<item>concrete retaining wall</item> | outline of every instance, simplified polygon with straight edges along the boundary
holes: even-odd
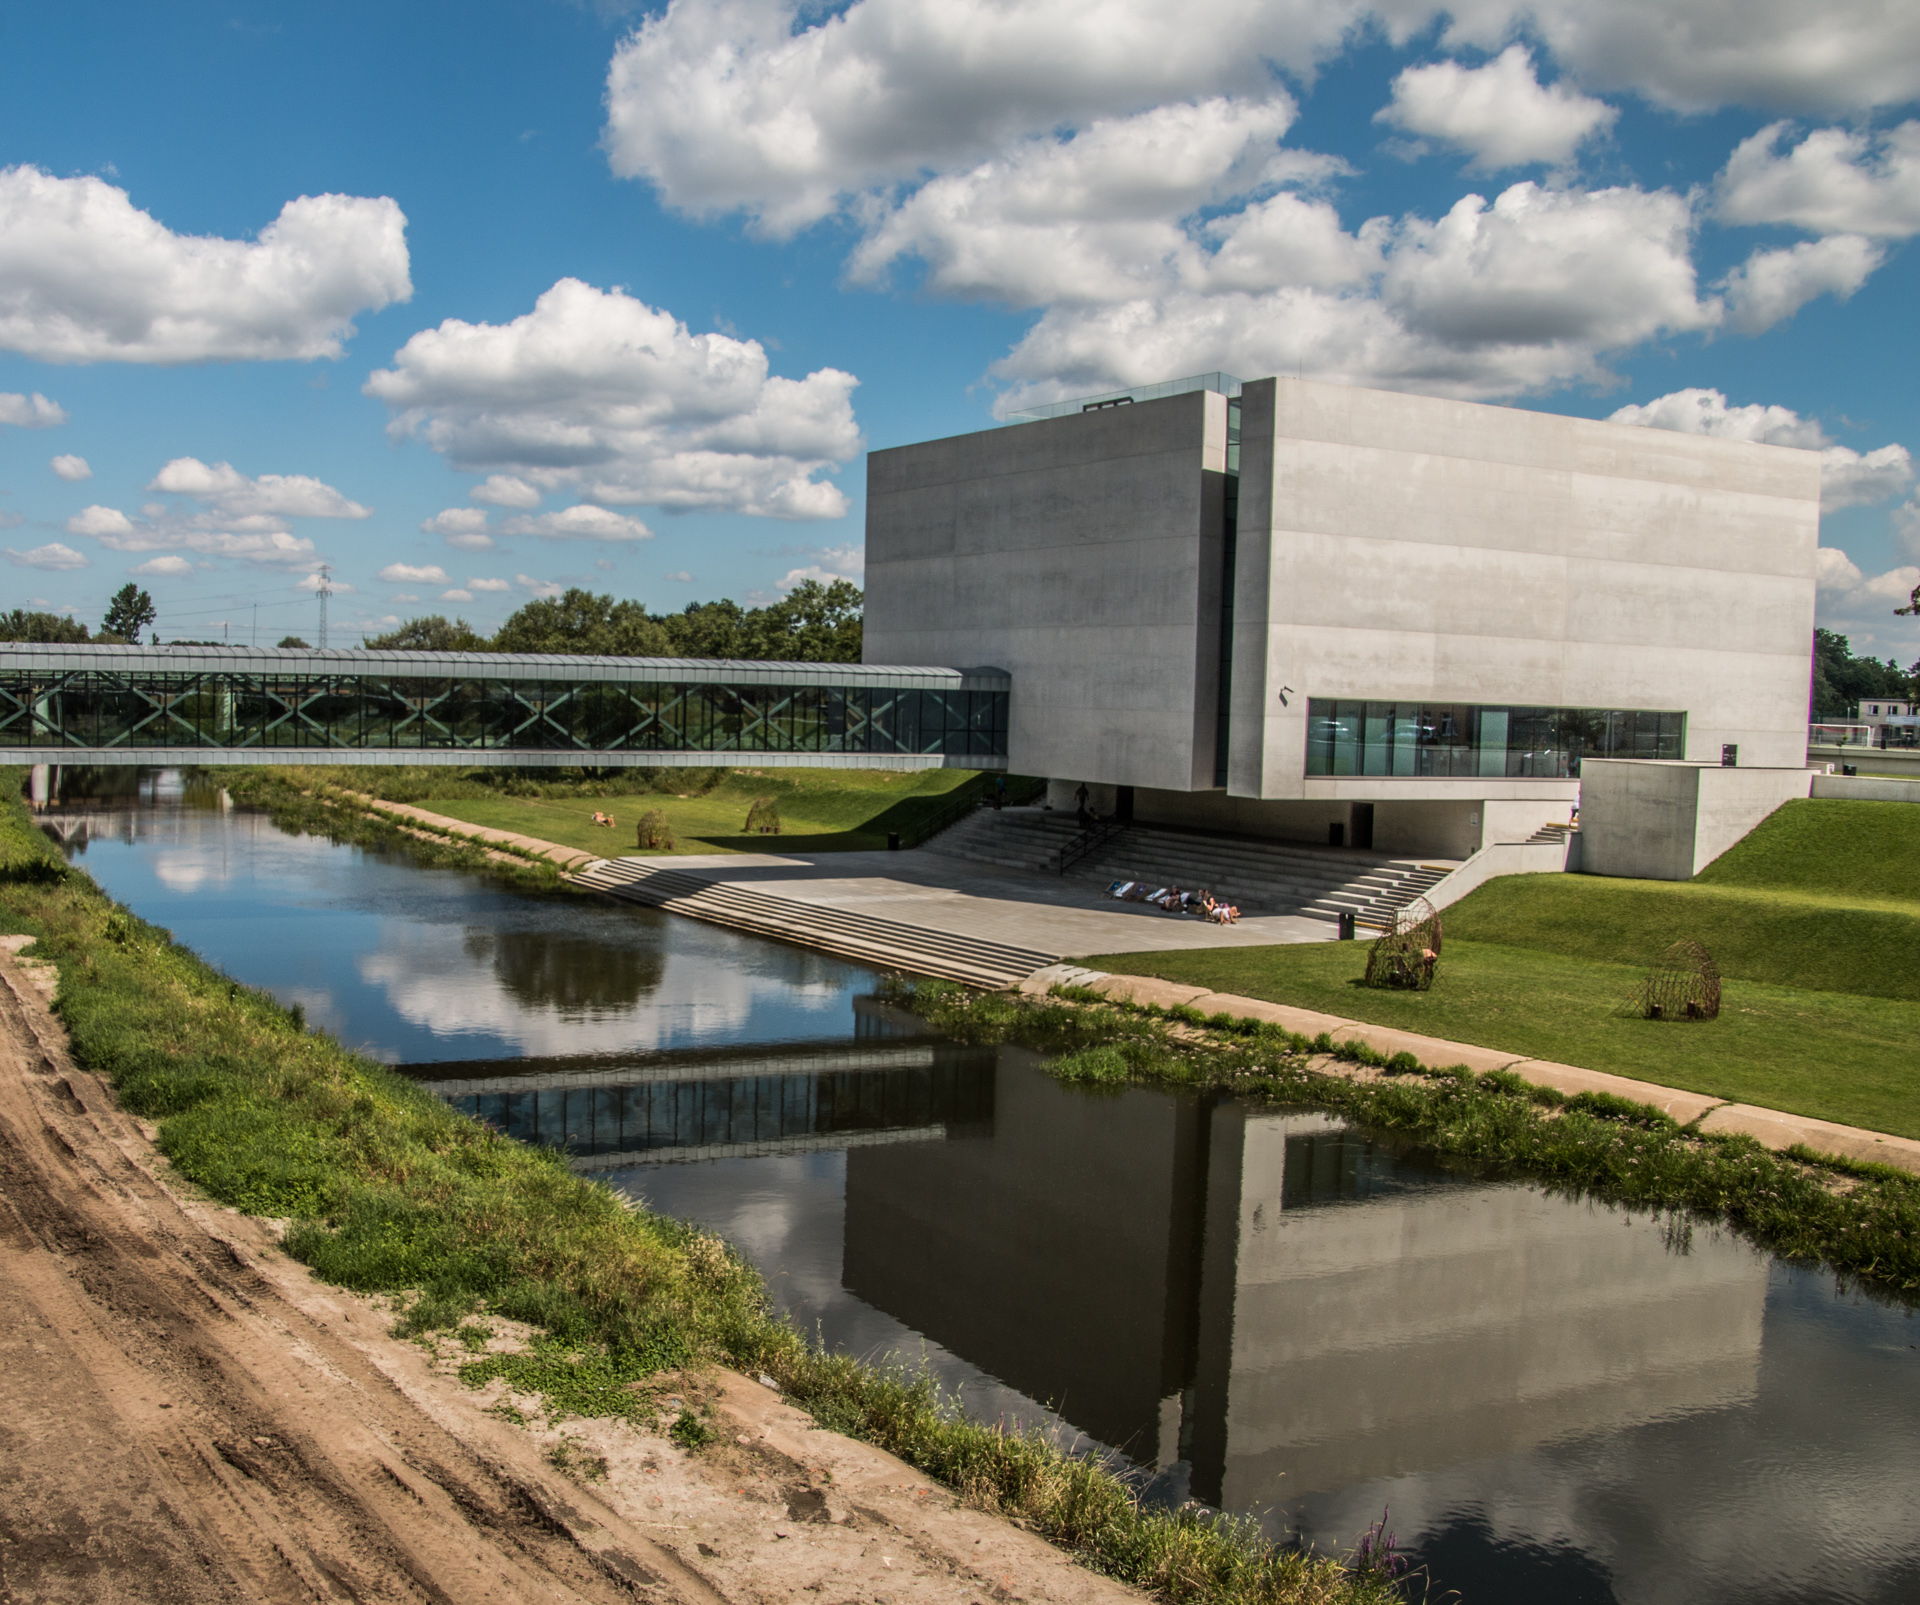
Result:
[[[1920,778],[1911,779],[1873,776],[1848,776],[1815,774],[1811,794],[1816,799],[1882,801],[1920,803]]]
[[[1509,875],[1562,872],[1568,867],[1569,841],[1545,843],[1513,842],[1491,844],[1481,849],[1423,895],[1437,910],[1449,907],[1493,879]]]
[[[1588,760],[1582,767],[1583,872],[1597,875],[1664,880],[1688,880],[1739,841],[1784,802],[1809,796],[1815,776],[1805,768],[1737,768],[1632,760]]]

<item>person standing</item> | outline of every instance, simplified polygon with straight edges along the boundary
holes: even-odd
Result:
[[[1082,830],[1089,827],[1089,808],[1090,792],[1086,784],[1082,781],[1074,793],[1077,823]]]

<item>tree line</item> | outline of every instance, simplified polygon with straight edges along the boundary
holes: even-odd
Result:
[[[862,652],[863,591],[843,579],[824,586],[810,579],[776,602],[749,609],[729,599],[691,603],[677,613],[651,614],[642,603],[573,587],[557,598],[532,600],[510,616],[493,635],[483,635],[463,619],[430,614],[407,621],[394,630],[364,640],[367,649],[442,652],[503,652],[858,663]],[[154,615],[148,594],[130,585],[115,597],[99,633],[65,615],[16,609],[0,615],[0,640],[52,644],[133,644]],[[306,641],[287,635],[278,645],[305,648]]]
[[[1920,660],[1903,670],[1892,657],[1882,661],[1865,656],[1854,657],[1847,637],[1828,630],[1815,629],[1811,709],[1814,720],[1845,720],[1861,702],[1879,699],[1912,700],[1920,696]]]

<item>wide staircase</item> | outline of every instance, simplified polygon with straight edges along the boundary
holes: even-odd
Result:
[[[1451,860],[1400,857],[1359,850],[1214,835],[1129,822],[1065,870],[1068,878],[1105,885],[1121,878],[1191,889],[1205,888],[1251,915],[1303,915],[1331,920],[1350,912],[1360,925],[1389,926],[1395,913],[1441,880],[1457,864]],[[978,811],[930,842],[927,850],[1010,869],[1059,873],[1061,854],[1079,834],[1075,815],[1035,808]]]
[[[618,898],[736,929],[795,942],[865,964],[950,979],[989,989],[1009,987],[1043,966],[1056,962],[1059,955],[958,933],[908,925],[801,900],[780,897],[668,867],[670,860],[619,859],[592,862],[571,876],[572,881]]]

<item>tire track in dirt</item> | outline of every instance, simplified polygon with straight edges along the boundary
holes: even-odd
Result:
[[[97,1080],[74,1068],[26,966],[0,961],[0,1395],[0,1596],[10,1601],[423,1601],[656,1601],[664,1605],[718,1605],[722,1597],[671,1555],[538,1465],[514,1466],[463,1441],[416,1407],[352,1344],[284,1299],[240,1245],[185,1213],[147,1163],[145,1139]]]

